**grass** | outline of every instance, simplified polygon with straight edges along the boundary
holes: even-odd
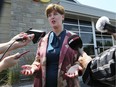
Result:
[[[0,87],[2,87],[2,85],[7,85],[5,84],[10,85],[12,85],[17,84],[28,80],[30,80],[28,81],[33,80],[33,76],[25,76],[20,73],[21,69],[22,71],[21,66],[27,64],[32,64],[32,63],[34,60],[34,55],[25,55],[27,56],[23,56],[23,58],[21,58],[18,64],[17,64],[13,67],[9,69],[5,70],[4,71],[0,73]]]

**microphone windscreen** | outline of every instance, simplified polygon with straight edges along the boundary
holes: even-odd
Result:
[[[109,19],[109,18],[105,16],[101,16],[103,17],[99,18],[96,24],[96,29],[101,32],[107,32],[107,29],[104,29],[105,24],[110,24]]]
[[[69,37],[68,41],[68,45],[74,50],[78,50],[78,48],[82,48],[82,42],[81,38],[77,35],[71,35],[73,36]]]
[[[29,30],[25,32],[29,34],[34,34],[34,36],[33,40],[32,40],[34,44],[38,42],[41,38],[45,36],[46,32],[44,31],[39,30],[35,29],[30,28],[32,29]]]

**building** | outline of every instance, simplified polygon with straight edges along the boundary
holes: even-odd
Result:
[[[106,16],[109,18],[112,25],[116,25],[116,13],[88,6],[82,4],[73,0],[50,0],[50,2],[48,3],[36,2],[33,0],[5,0],[4,6],[1,19],[0,22],[0,40],[1,42],[5,42],[15,35],[23,31],[25,32],[26,31],[30,28],[38,29],[43,30],[47,32],[49,32],[51,28],[50,27],[48,23],[47,19],[45,16],[44,11],[46,7],[49,3],[58,3],[64,6],[66,13],[64,23],[64,28],[68,30],[72,31],[76,33],[82,38],[83,44],[83,48],[90,56],[94,57],[105,50],[116,44],[116,42],[112,36],[107,33],[101,33],[96,30],[95,26],[98,19],[99,18],[102,16]],[[36,51],[36,48],[37,44],[30,43],[30,45],[26,46],[27,47],[21,49],[22,52],[22,50],[26,50],[28,49],[32,51],[30,52],[34,52],[29,54],[30,55],[35,55]]]
[[[97,55],[110,47],[115,44],[115,41],[112,36],[106,33],[105,34],[103,33],[98,32],[95,27],[96,23],[97,20],[102,16],[107,16],[110,20],[111,24],[114,25],[116,24],[116,13],[100,9],[87,6],[73,0],[51,0],[49,3],[58,3],[59,1],[59,4],[63,5],[66,11],[66,16],[64,23],[64,28],[75,32],[82,38],[84,50],[90,55],[94,57],[94,56],[98,56]],[[1,42],[7,41],[12,37],[18,33],[24,31],[24,32],[31,28],[43,30],[47,32],[50,31],[50,27],[44,13],[45,8],[48,3],[47,3],[35,2],[32,0],[5,0],[6,3],[5,3],[2,17],[0,18],[2,19],[0,25],[1,25],[0,29],[1,31],[0,38]],[[35,48],[31,49],[34,51],[37,49]]]
[[[106,16],[110,19],[111,23],[111,24],[116,25],[116,13],[111,12],[96,8],[95,8],[81,4],[77,2],[75,2],[72,0],[63,0],[59,3],[64,6],[66,10],[66,17],[64,23],[64,27],[69,30],[76,32],[81,38],[83,42],[83,46],[85,51],[90,55],[93,56],[97,56],[97,55],[110,47],[116,43],[113,42],[115,42],[112,36],[106,33],[101,33],[97,31],[95,27],[96,23],[97,20],[102,16]]]

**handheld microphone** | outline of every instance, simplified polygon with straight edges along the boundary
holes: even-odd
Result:
[[[27,39],[25,38],[20,38],[16,39],[16,41],[22,41]]]
[[[39,30],[30,28],[28,31],[25,32],[28,34],[34,34],[34,37],[32,41],[34,44],[38,42],[41,38],[45,36],[46,32],[44,31]]]
[[[96,24],[96,29],[101,32],[104,33],[106,32],[111,33],[116,33],[116,26],[111,25],[109,21],[109,18],[105,16],[101,16],[103,17],[99,18]]]
[[[77,35],[71,35],[73,36],[69,37],[68,41],[68,45],[74,50],[78,51],[81,56],[82,56],[82,51],[83,53],[82,48],[82,42],[81,38]]]
[[[33,34],[28,34],[27,36],[17,38],[16,41],[21,41],[26,40],[29,36],[31,39],[32,35]]]

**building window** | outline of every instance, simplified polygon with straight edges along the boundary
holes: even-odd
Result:
[[[89,33],[79,33],[81,34],[81,38],[83,42],[83,43],[88,44],[93,44],[93,34]]]
[[[92,57],[96,57],[95,56],[94,54],[95,54],[94,50],[94,46],[92,45],[84,45],[83,48],[84,46],[84,51],[89,55]]]
[[[96,40],[97,46],[99,50],[98,54],[99,53],[100,53],[104,51],[114,45],[113,44],[113,43],[111,35],[106,33],[101,33],[97,31],[96,32]]]
[[[65,24],[67,23],[64,24],[64,29],[66,29],[72,31],[79,31],[79,29],[77,25],[67,24],[69,23]]]
[[[67,23],[74,24],[78,25],[78,20],[74,19],[65,18],[64,23]]]
[[[90,21],[80,20],[79,21],[80,25],[92,26],[91,22]]]
[[[83,48],[86,53],[87,51],[87,54],[91,56],[95,56],[94,45],[93,40],[93,36],[92,25],[90,21],[80,20],[76,19],[72,19],[66,18],[64,21],[64,29],[70,30],[71,31],[75,33],[81,37],[83,44]]]
[[[85,32],[92,32],[92,27],[84,26],[80,26],[80,31]]]

